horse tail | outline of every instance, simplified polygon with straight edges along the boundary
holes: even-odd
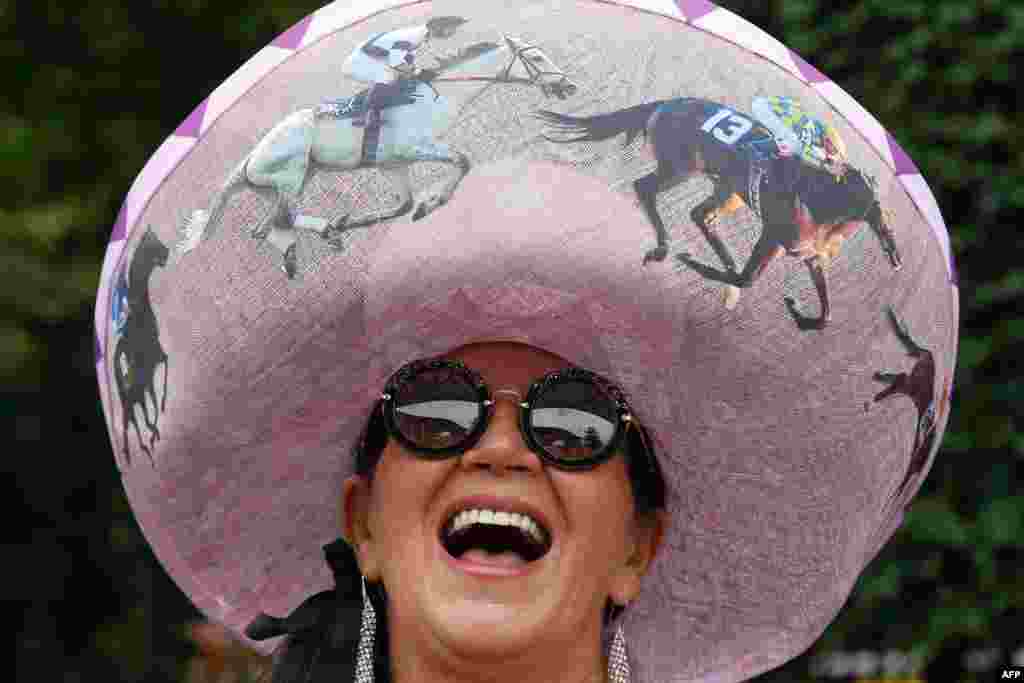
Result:
[[[182,256],[192,250],[204,239],[212,236],[214,229],[218,226],[223,215],[228,201],[246,183],[246,167],[251,156],[250,152],[229,175],[215,197],[208,210],[199,209],[194,211],[185,220],[181,228],[182,238],[176,247],[177,255]]]
[[[627,133],[624,146],[629,146],[639,134],[646,136],[647,124],[656,109],[661,105],[662,100],[637,105],[610,113],[584,117],[576,117],[547,110],[538,110],[535,115],[554,129],[553,131],[558,137],[542,136],[548,141],[560,143],[605,140],[623,132]]]

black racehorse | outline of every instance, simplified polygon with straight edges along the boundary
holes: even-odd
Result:
[[[803,318],[793,311],[801,326],[821,327],[831,318],[825,270],[839,252],[842,242],[866,223],[876,233],[894,269],[902,266],[895,240],[876,195],[873,179],[847,164],[839,173],[807,163],[798,157],[781,155],[770,131],[752,117],[716,102],[691,97],[643,103],[618,111],[586,117],[576,117],[545,110],[535,112],[549,127],[548,141],[563,143],[598,141],[626,132],[625,147],[643,134],[658,164],[654,171],[634,181],[634,188],[656,233],[657,247],[647,252],[642,262],[663,261],[668,255],[668,234],[656,205],[656,194],[698,173],[712,177],[715,188],[710,198],[695,209],[692,217],[728,270],[719,272],[682,254],[677,258],[706,276],[734,287],[751,287],[772,261],[785,253],[805,261],[821,300],[822,314],[818,320]],[[745,203],[760,217],[764,228],[750,259],[740,272],[715,229],[718,219]]]
[[[157,319],[150,301],[149,286],[150,276],[157,266],[166,266],[170,251],[148,227],[132,256],[126,279],[127,316],[116,344],[113,359],[113,372],[123,410],[123,451],[127,462],[131,460],[127,434],[129,424],[134,425],[141,450],[152,459],[152,448],[160,436],[157,422],[166,405],[167,387],[168,357],[160,343]],[[157,368],[163,364],[163,386],[162,395],[158,403],[155,385]],[[143,440],[136,407],[141,408],[143,419],[149,431],[149,444]],[[150,413],[150,400],[152,404],[152,417]]]

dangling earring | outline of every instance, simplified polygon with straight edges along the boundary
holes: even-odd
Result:
[[[626,643],[623,630],[621,624],[616,624],[614,633],[608,655],[608,679],[609,683],[631,683],[632,677],[631,670],[626,649]]]
[[[355,672],[355,683],[375,683],[374,669],[375,639],[376,635],[377,619],[375,611],[371,603],[365,577],[362,577],[362,586],[363,604],[359,643],[357,649]]]

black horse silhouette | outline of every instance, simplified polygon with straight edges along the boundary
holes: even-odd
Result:
[[[908,469],[894,496],[900,498],[911,482],[927,463],[937,434],[936,427],[949,398],[949,384],[948,380],[939,398],[935,394],[936,367],[933,352],[914,341],[905,323],[890,305],[888,315],[898,337],[916,362],[910,372],[898,373],[875,372],[874,379],[889,385],[874,397],[875,402],[886,400],[893,396],[900,395],[910,398],[917,410],[918,418],[911,457]]]
[[[679,98],[642,104],[611,113],[579,118],[541,109],[536,115],[553,127],[554,137],[545,136],[549,141],[561,143],[605,140],[625,131],[627,147],[639,135],[644,134],[657,162],[656,170],[634,181],[634,188],[656,233],[657,247],[647,252],[642,262],[663,261],[668,255],[668,234],[656,205],[656,194],[700,172],[712,178],[715,188],[710,198],[696,208],[691,216],[727,269],[721,272],[681,254],[677,258],[706,277],[736,287],[750,288],[771,262],[785,253],[802,259],[807,265],[821,302],[821,318],[803,318],[787,300],[790,310],[802,328],[825,326],[831,315],[825,269],[838,254],[843,241],[866,223],[875,231],[895,270],[903,265],[895,241],[875,193],[874,180],[861,171],[845,165],[839,173],[807,164],[796,157],[782,156],[770,131],[754,119],[716,102],[693,98]],[[764,227],[750,259],[741,272],[714,228],[719,219],[745,203],[760,217]]]
[[[123,453],[130,464],[131,456],[128,441],[128,424],[134,425],[141,450],[153,460],[152,448],[160,436],[157,422],[166,405],[167,387],[168,357],[160,344],[157,320],[150,301],[149,286],[150,275],[157,266],[165,266],[170,252],[148,226],[131,258],[126,280],[122,284],[127,300],[127,316],[123,323],[123,331],[116,343],[113,358],[113,372],[123,410]],[[164,372],[162,398],[158,401],[155,387],[156,371],[162,363]],[[149,431],[149,444],[144,441],[135,407],[141,408],[143,419]],[[153,412],[150,416],[150,399]]]

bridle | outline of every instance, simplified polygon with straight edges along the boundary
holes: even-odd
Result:
[[[553,95],[562,99],[576,93],[578,87],[569,80],[564,72],[556,68],[552,62],[539,46],[528,44],[508,36],[503,36],[507,45],[513,52],[513,57],[504,70],[504,80],[509,81],[513,80],[510,71],[517,62],[521,63],[528,76],[528,83],[538,86],[547,97]],[[535,52],[539,57],[537,59],[555,70],[543,70],[526,54],[530,52]],[[540,79],[548,76],[555,77],[561,80],[550,83],[545,82]]]
[[[504,43],[512,53],[512,58],[497,76],[442,76],[431,79],[432,82],[459,82],[476,81],[525,84],[539,87],[545,96],[553,96],[563,99],[575,94],[578,88],[565,73],[556,67],[539,46],[527,43],[503,34]],[[512,76],[511,71],[517,63],[521,64],[527,73],[527,77]],[[544,81],[545,77],[554,77],[554,82]],[[538,67],[537,62],[545,64],[548,68]],[[527,56],[531,53],[536,53],[534,57]]]

